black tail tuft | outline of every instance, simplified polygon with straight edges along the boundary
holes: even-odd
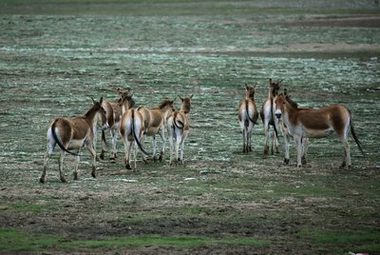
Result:
[[[363,156],[365,156],[365,154],[362,148],[361,142],[359,140],[354,130],[353,124],[351,118],[350,121],[350,130],[354,140],[355,140],[356,143],[359,149]]]
[[[133,134],[135,140],[140,150],[147,156],[149,156],[149,154],[143,147],[138,137],[138,136],[135,131],[135,125],[134,121],[135,123],[134,109],[132,109],[132,121],[131,130]]]

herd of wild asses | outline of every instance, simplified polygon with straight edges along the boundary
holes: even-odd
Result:
[[[184,143],[189,133],[189,118],[192,100],[192,96],[180,98],[182,102],[179,110],[175,109],[173,100],[163,100],[159,106],[153,108],[137,107],[133,98],[133,91],[129,89],[117,88],[118,100],[114,101],[106,101],[101,97],[98,102],[93,99],[93,105],[83,116],[69,117],[60,117],[53,120],[47,131],[47,149],[44,159],[44,168],[39,182],[44,183],[46,179],[46,173],[49,159],[52,155],[57,144],[60,149],[59,166],[60,181],[66,182],[63,170],[63,161],[66,152],[77,157],[76,164],[74,168],[74,180],[78,179],[78,167],[80,160],[80,150],[86,146],[92,157],[92,176],[96,178],[96,167],[97,155],[95,147],[97,126],[101,126],[102,148],[99,158],[104,159],[108,147],[105,137],[105,132],[109,130],[111,138],[111,159],[115,160],[117,152],[116,148],[117,138],[119,134],[125,146],[125,165],[127,169],[132,169],[131,162],[136,170],[136,160],[138,148],[142,153],[144,162],[150,157],[157,160],[156,134],[160,136],[162,141],[158,159],[162,161],[166,143],[165,133],[167,132],[170,150],[169,165],[184,162]],[[252,131],[260,116],[264,126],[265,137],[264,144],[264,158],[269,154],[269,141],[272,137],[271,151],[278,150],[279,144],[278,139],[280,130],[284,139],[284,146],[285,152],[284,163],[289,164],[289,142],[291,138],[295,141],[297,152],[297,167],[301,167],[306,161],[307,146],[309,137],[321,138],[335,132],[344,146],[344,159],[341,167],[351,167],[350,147],[347,140],[350,132],[363,155],[363,150],[354,130],[351,113],[345,106],[339,104],[331,105],[317,109],[300,108],[290,97],[285,89],[280,93],[281,82],[276,82],[269,78],[268,96],[263,104],[259,114],[255,100],[255,87],[246,85],[244,96],[239,105],[238,118],[243,138],[243,153],[252,151],[251,141]],[[146,136],[153,136],[153,151],[152,156],[145,150],[142,144]],[[273,128],[272,136],[269,128]]]

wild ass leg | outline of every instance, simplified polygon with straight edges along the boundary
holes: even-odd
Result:
[[[166,144],[165,133],[165,132],[164,128],[162,128],[160,133],[159,134],[162,140],[162,146],[159,158],[160,161],[162,161],[163,157]]]
[[[130,161],[130,154],[132,143],[127,140],[126,140],[124,144],[125,150],[125,165],[126,169],[131,170]]]
[[[288,165],[290,160],[289,149],[290,144],[289,143],[289,137],[284,131],[284,149],[285,153],[284,160],[284,164]]]
[[[135,172],[137,168],[137,150],[138,146],[136,140],[135,142],[130,144],[132,144],[131,152],[132,150],[133,152],[134,168]]]
[[[78,149],[78,155],[76,157],[76,162],[73,173],[73,178],[74,180],[78,180],[78,168],[80,160],[79,151]]]
[[[183,134],[181,138],[180,145],[180,155],[179,162],[182,164],[184,164],[184,142],[187,136],[186,134]]]
[[[245,127],[242,131],[243,141],[243,153],[244,153],[248,152],[246,150],[246,129]]]
[[[306,165],[307,162],[306,157],[308,145],[308,138],[303,138],[302,141],[303,145],[302,147],[303,151],[302,152],[302,156],[301,161],[302,165]]]
[[[247,152],[251,152],[252,150],[252,143],[251,145],[252,134],[253,126],[248,133],[247,138]]]
[[[59,161],[59,173],[61,182],[65,182],[63,183],[67,182],[64,176],[63,171],[63,164],[65,153],[62,149],[61,151]]]
[[[53,153],[54,147],[56,145],[49,142],[47,146],[47,152],[45,153],[44,160],[44,165],[42,174],[39,181],[42,183],[44,183],[46,180],[46,175],[48,164],[48,162],[50,158]]]
[[[96,152],[93,146],[93,143],[91,142],[90,141],[87,145],[87,149],[88,149],[92,157],[92,170],[91,174],[93,178],[96,178]]]
[[[110,158],[111,160],[115,160],[117,156],[117,151],[116,147],[117,139],[117,133],[118,133],[116,129],[117,128],[111,128],[110,130],[112,146],[112,154]]]
[[[297,149],[297,167],[302,167],[302,161],[301,163],[302,153],[302,137],[297,136],[293,137],[295,138]]]
[[[343,145],[344,149],[344,159],[340,167],[340,168],[344,168],[346,167],[350,168],[351,166],[351,161],[350,150],[350,146],[346,138],[344,137],[340,139]]]
[[[104,160],[104,155],[107,149],[106,142],[104,138],[105,138],[105,131],[103,130],[101,130],[102,134],[101,138],[102,150],[99,156],[100,159]]]
[[[265,122],[264,129],[265,136],[264,139],[264,158],[268,158],[267,157],[269,153],[269,147],[268,143],[269,133],[269,123]]]
[[[153,139],[152,143],[153,149],[153,154],[152,156],[154,161],[156,161],[156,148],[157,146],[156,137],[157,136],[153,135]]]
[[[169,164],[171,165],[173,162],[173,157],[175,148],[174,144],[175,134],[176,136],[174,128],[171,128],[169,131],[169,141],[170,153]]]

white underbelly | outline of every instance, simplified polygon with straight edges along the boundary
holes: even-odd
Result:
[[[328,129],[305,129],[306,135],[308,137],[320,138],[328,136],[332,133],[333,133],[334,129],[330,128]]]
[[[71,140],[69,143],[68,149],[70,150],[71,149],[78,149],[82,147],[83,147],[83,145],[85,141],[85,139],[81,139],[77,140]]]

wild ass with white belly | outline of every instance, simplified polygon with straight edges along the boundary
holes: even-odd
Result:
[[[180,110],[172,113],[169,117],[167,121],[167,126],[169,135],[170,151],[170,165],[174,163],[173,159],[173,155],[175,155],[175,160],[182,164],[184,163],[184,143],[186,139],[189,134],[190,128],[189,115],[191,107],[192,100],[193,94],[189,97],[183,98],[179,97],[182,102]]]
[[[246,153],[252,151],[251,139],[254,126],[257,124],[258,113],[254,97],[255,93],[255,87],[250,86],[246,85],[245,88],[245,97],[241,101],[239,107],[238,118],[240,126],[242,131],[243,139],[243,152]]]
[[[275,119],[273,109],[273,102],[274,98],[278,95],[279,90],[281,81],[276,83],[269,78],[268,96],[266,100],[261,107],[260,116],[262,120],[264,127],[265,138],[264,139],[264,157],[267,157],[269,153],[269,149],[270,129],[271,125],[273,127],[274,131],[272,134],[271,153],[274,154],[274,150],[278,151],[278,134],[279,124],[277,120]]]
[[[112,144],[110,160],[115,160],[117,156],[117,151],[116,146],[117,142],[117,138],[119,131],[119,124],[122,113],[121,107],[120,105],[120,101],[123,96],[132,96],[133,92],[128,88],[125,89],[121,88],[116,88],[116,91],[120,97],[117,101],[114,102],[103,100],[102,105],[106,113],[106,117],[111,138],[111,146]],[[99,156],[104,161],[104,156],[108,146],[107,145],[105,133],[106,130],[102,129],[102,134],[101,138],[102,144],[102,150]]]
[[[289,134],[293,136],[295,140],[297,148],[297,166],[302,167],[303,139],[309,137],[322,138],[327,136],[334,131],[338,136],[344,147],[344,159],[340,167],[350,167],[351,165],[350,147],[347,140],[350,131],[360,151],[364,155],[363,150],[354,130],[351,112],[345,106],[337,104],[328,106],[318,109],[313,109],[297,108],[287,101],[282,93],[275,98],[275,117],[283,120],[288,130]]]
[[[120,103],[123,113],[120,122],[120,133],[125,149],[125,165],[127,169],[132,169],[130,164],[131,154],[133,150],[134,162],[134,167],[136,170],[137,162],[136,164],[137,150],[137,146],[143,154],[149,156],[149,155],[142,146],[141,141],[145,129],[143,117],[141,113],[135,108],[135,103],[130,95],[124,95]]]
[[[92,176],[96,179],[96,154],[94,142],[94,139],[96,135],[96,127],[99,113],[102,117],[102,121],[106,126],[105,115],[105,111],[102,107],[102,97],[99,102],[93,101],[93,105],[84,116],[65,118],[61,117],[54,120],[50,126],[47,133],[47,151],[45,155],[43,172],[40,178],[40,182],[43,183],[46,181],[46,173],[49,159],[53,153],[56,145],[60,146],[61,152],[59,163],[59,173],[61,182],[66,182],[66,180],[63,171],[63,161],[66,152],[75,156],[76,156],[77,160],[74,170],[74,180],[78,180],[78,167],[80,159],[79,153],[82,147],[86,146],[92,157]],[[76,150],[75,153],[69,150]]]
[[[160,162],[162,160],[165,148],[165,141],[166,143],[165,135],[166,119],[175,111],[174,106],[174,101],[166,99],[161,102],[161,104],[157,107],[149,109],[145,107],[139,107],[137,112],[141,113],[144,121],[144,125],[145,129],[144,132],[144,136],[153,136],[153,160],[156,160],[156,135],[159,134],[162,141],[162,145],[159,157]]]

